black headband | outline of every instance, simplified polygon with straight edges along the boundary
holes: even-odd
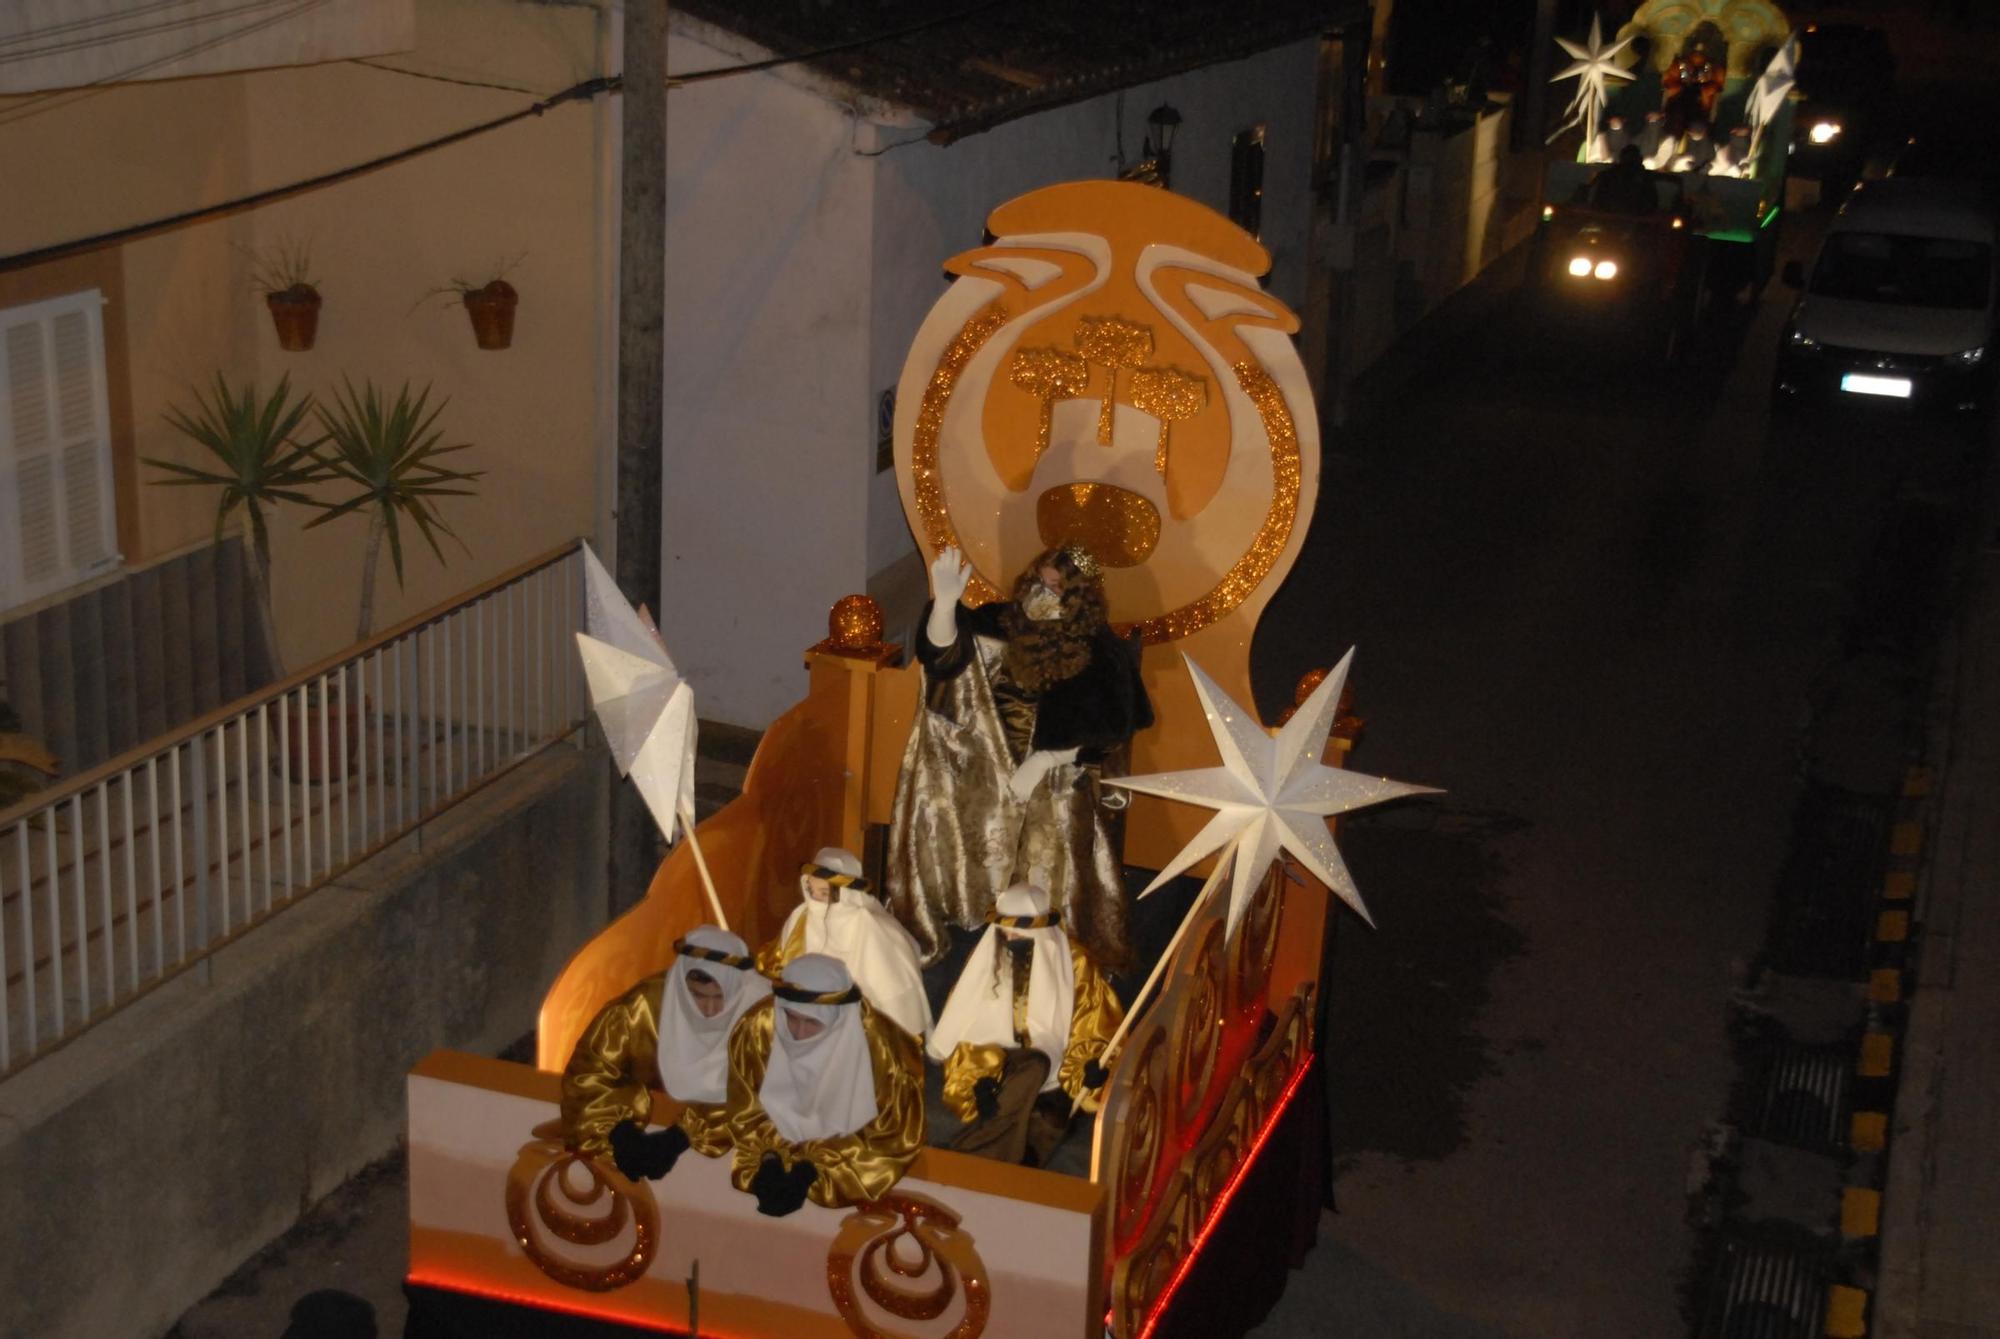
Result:
[[[673,946],[677,955],[694,958],[742,970],[754,969],[754,959],[747,955],[734,954],[724,950],[695,945],[684,938],[675,942]]]
[[[1030,916],[1015,916],[1003,915],[995,911],[987,916],[988,923],[1008,930],[1034,930],[1050,928],[1059,924],[1061,920],[1061,913],[1054,910]]]
[[[816,992],[782,981],[773,984],[772,992],[777,998],[794,1003],[813,1005],[846,1005],[861,1002],[862,994],[858,985],[852,985],[843,991],[827,992]]]
[[[850,887],[862,892],[868,892],[871,888],[869,881],[861,875],[852,875],[807,861],[801,867],[801,875],[823,879],[833,887]]]

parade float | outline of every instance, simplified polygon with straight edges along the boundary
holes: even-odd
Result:
[[[1580,131],[1575,158],[1549,162],[1532,268],[1546,295],[1577,310],[1584,304],[1652,307],[1671,356],[1709,296],[1758,292],[1773,270],[1785,204],[1799,44],[1782,10],[1765,0],[1646,0],[1608,41],[1595,18],[1586,41],[1557,40],[1569,62],[1554,79],[1576,81],[1566,120],[1550,138]],[[1606,193],[1628,148],[1650,176],[1653,198],[1642,209]]]
[[[696,708],[659,635],[608,587],[592,588],[584,660],[607,739],[676,844],[640,903],[581,950],[545,996],[535,1067],[441,1052],[409,1076],[410,1294],[427,1315],[468,1307],[490,1334],[503,1307],[555,1335],[559,1325],[740,1336],[1214,1335],[1239,1332],[1263,1312],[1309,1244],[1323,1199],[1324,1114],[1317,1068],[1325,949],[1341,903],[1367,915],[1330,836],[1330,816],[1418,789],[1344,769],[1353,729],[1341,705],[1347,658],[1303,684],[1295,714],[1268,729],[1250,708],[1249,649],[1259,615],[1300,553],[1319,488],[1318,426],[1289,311],[1260,287],[1271,258],[1251,236],[1208,207],[1148,185],[1091,181],[1042,188],[993,210],[986,243],[949,261],[952,280],[915,337],[897,389],[894,460],[908,522],[931,568],[962,585],[961,622],[1002,600],[1030,555],[1059,551],[1092,574],[1132,652],[1152,718],[1114,767],[1057,754],[1050,774],[1097,801],[1073,819],[1112,839],[1126,894],[1163,889],[1136,905],[1122,1019],[1100,1016],[1093,1088],[1068,1107],[1079,1152],[1067,1170],[970,1155],[928,1138],[887,1191],[837,1208],[732,1182],[730,1157],[681,1156],[669,1175],[635,1180],[565,1136],[563,1070],[608,1007],[690,951],[695,926],[724,925],[749,946],[779,943],[807,885],[886,882],[899,915],[940,820],[937,803],[909,793],[924,749],[959,747],[958,724],[936,718],[939,666],[884,642],[881,613],[859,596],[833,606],[829,637],[804,650],[810,691],[765,732],[739,797],[695,826],[685,776]],[[677,1104],[663,1090],[649,1095],[651,1134],[676,1121]],[[864,854],[867,877],[811,862]],[[988,922],[1046,927],[1055,917],[999,917]]]

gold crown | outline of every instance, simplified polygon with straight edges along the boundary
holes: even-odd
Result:
[[[1095,555],[1081,545],[1072,543],[1064,546],[1062,551],[1081,574],[1095,580],[1101,576],[1101,565]]]

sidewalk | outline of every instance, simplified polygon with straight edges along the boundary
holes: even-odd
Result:
[[[1932,709],[1930,761],[1937,784],[1928,857],[1919,887],[1920,958],[1910,1009],[1890,1143],[1873,1333],[1886,1339],[2000,1339],[2000,1160],[1994,1156],[2000,1145],[2000,829],[1992,809],[2000,792],[2000,536],[2000,489],[1990,482],[1977,525],[1983,546],[1972,560],[1963,611],[1942,655]]]

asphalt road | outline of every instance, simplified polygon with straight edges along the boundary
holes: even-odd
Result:
[[[1802,782],[1817,769],[1861,787],[1895,775],[1906,698],[1855,658],[1856,611],[1898,598],[1882,588],[1886,542],[1915,501],[1946,502],[1964,485],[1967,453],[1953,435],[1844,413],[1773,444],[1765,395],[1790,293],[1773,281],[1757,307],[1711,322],[1684,368],[1669,368],[1529,314],[1504,264],[1441,313],[1378,379],[1375,408],[1334,439],[1307,553],[1268,612],[1256,645],[1259,699],[1268,715],[1300,672],[1358,647],[1353,681],[1367,728],[1354,765],[1450,792],[1349,821],[1342,846],[1381,929],[1345,920],[1337,952],[1328,1079],[1339,1173],[1319,1247],[1258,1335],[1682,1339],[1700,1278],[1691,1208],[1734,1080],[1729,1008],[1760,949]],[[1788,219],[1785,255],[1806,257],[1823,219]]]

